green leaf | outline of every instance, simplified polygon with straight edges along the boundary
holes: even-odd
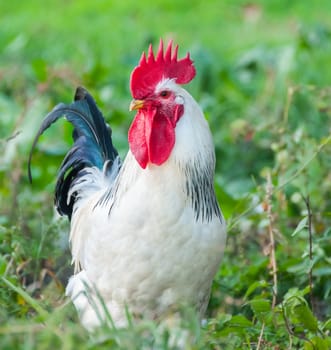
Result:
[[[249,297],[256,289],[261,288],[265,288],[269,286],[269,284],[264,280],[259,280],[261,281],[256,281],[250,285],[246,292],[244,297],[245,299]]]
[[[296,287],[290,288],[287,292],[284,297],[284,301],[289,303],[290,299],[294,300],[295,299],[302,298],[310,292],[310,288],[311,287],[307,286],[305,288],[300,290]]]
[[[323,328],[323,330],[326,331],[331,331],[331,318],[330,318],[324,323]]]
[[[315,268],[313,271],[313,273],[314,277],[329,276],[331,276],[331,267],[325,266],[326,267]]]
[[[304,349],[307,350],[329,350],[330,348],[330,339],[318,337],[317,336],[313,338],[312,337],[311,342],[306,342],[304,346]]]
[[[236,315],[231,318],[227,324],[230,326],[235,327],[243,328],[250,327],[253,325],[251,321],[246,318],[245,316],[241,315]]]
[[[271,304],[270,300],[266,299],[259,298],[251,300],[247,303],[251,306],[252,311],[253,311],[255,316],[260,320],[264,320],[267,314],[271,312]]]
[[[315,332],[319,331],[318,330],[318,324],[317,320],[310,309],[307,304],[303,303],[297,305],[293,308],[293,312],[294,312],[298,320],[304,327],[310,331]]]
[[[244,316],[239,314],[234,316],[227,322],[224,325],[219,333],[218,332],[219,336],[226,336],[236,334],[242,336],[247,332],[248,328],[252,327],[253,325],[251,321],[249,320]]]
[[[296,228],[292,234],[292,238],[293,237],[299,233],[304,229],[308,226],[307,225],[308,217],[304,217],[298,224]]]

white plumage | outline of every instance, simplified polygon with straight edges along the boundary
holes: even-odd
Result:
[[[116,326],[126,326],[126,309],[135,316],[155,319],[183,304],[193,305],[202,316],[208,304],[212,280],[220,265],[226,238],[225,223],[217,202],[213,186],[215,163],[214,145],[208,125],[199,106],[188,92],[178,85],[175,78],[164,74],[144,103],[138,101],[140,116],[144,118],[142,148],[145,138],[149,142],[146,153],[140,153],[136,143],[132,144],[123,164],[115,156],[111,164],[106,160],[102,169],[98,166],[86,166],[74,176],[66,193],[66,204],[58,207],[64,212],[73,203],[71,222],[70,238],[75,274],[70,278],[66,291],[77,309],[82,323],[89,330],[108,320],[108,312]],[[163,127],[164,114],[168,114],[174,129],[175,142],[166,160],[159,161],[157,151],[154,156],[152,147],[159,147],[165,139],[172,141],[171,132],[166,131],[155,139],[152,128]],[[138,123],[136,135],[141,136],[142,125]],[[62,177],[57,191],[64,191]],[[176,113],[177,121],[173,121],[172,113]],[[187,57],[184,64],[193,64]],[[153,119],[158,112],[162,119]],[[54,117],[40,133],[53,122]],[[144,159],[149,159],[144,168]]]
[[[208,221],[196,219],[197,214],[194,210],[194,198],[189,197],[186,189],[187,179],[186,169],[191,166],[198,167],[197,172],[214,171],[214,151],[210,132],[201,110],[190,95],[172,81],[168,81],[162,88],[171,88],[181,98],[185,111],[176,128],[176,144],[170,157],[162,166],[150,165],[145,169],[141,169],[129,150],[129,152],[114,183],[110,182],[106,188],[107,180],[101,171],[96,168],[86,175],[86,179],[93,178],[93,189],[99,184],[99,189],[91,193],[88,186],[77,184],[73,191],[77,191],[82,199],[75,204],[70,235],[74,262],[78,273],[71,278],[67,290],[79,312],[83,324],[88,328],[92,328],[100,323],[100,316],[104,317],[104,311],[98,298],[103,299],[116,325],[126,325],[125,305],[134,314],[156,318],[178,303],[188,303],[196,306],[202,315],[208,303],[212,280],[219,266],[225,243],[225,226],[223,217],[215,215]],[[82,281],[89,286],[91,291],[97,290],[99,295],[92,292],[87,298],[86,287]],[[97,306],[100,315],[94,311]],[[93,302],[87,301],[92,297]]]

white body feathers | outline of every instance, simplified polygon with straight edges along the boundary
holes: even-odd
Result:
[[[125,311],[126,306],[133,315],[141,315],[152,318],[160,316],[170,308],[182,303],[187,303],[195,306],[202,315],[205,310],[209,299],[211,283],[221,261],[226,237],[224,220],[217,205],[212,182],[215,163],[214,148],[209,128],[199,107],[190,95],[171,80],[163,81],[161,88],[167,87],[177,92],[178,99],[184,106],[184,113],[176,127],[176,143],[168,160],[160,166],[149,164],[145,170],[139,166],[130,150],[115,180],[108,176],[96,168],[91,168],[70,190],[79,194],[75,204],[72,218],[70,235],[75,273],[71,278],[67,287],[67,293],[72,299],[79,313],[83,325],[91,330],[107,319],[104,305],[117,326],[124,326],[127,320]]]

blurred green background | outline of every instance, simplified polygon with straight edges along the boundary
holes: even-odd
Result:
[[[0,343],[3,348],[46,348],[51,343],[62,348],[171,348],[170,336],[177,332],[187,348],[216,349],[284,348],[328,349],[330,345],[331,266],[330,229],[331,197],[330,148],[331,86],[331,4],[330,0],[210,1],[86,1],[23,1],[13,0],[0,3],[0,303]],[[158,46],[159,38],[179,44],[179,54],[183,56],[189,51],[197,69],[197,77],[187,88],[201,105],[210,124],[214,137],[217,160],[215,183],[218,198],[228,222],[229,236],[224,262],[215,280],[207,321],[202,330],[187,316],[179,329],[165,329],[156,324],[120,331],[106,330],[102,338],[90,338],[78,324],[73,309],[64,305],[63,286],[71,272],[66,220],[60,220],[53,210],[53,190],[57,170],[71,143],[71,127],[65,122],[59,123],[46,132],[33,155],[33,186],[27,180],[27,160],[33,138],[44,116],[59,102],[70,102],[78,85],[86,87],[96,99],[113,131],[114,142],[123,158],[127,150],[127,131],[132,119],[128,109],[131,99],[129,87],[130,73],[150,43]],[[277,267],[270,257],[274,251]],[[275,249],[270,243],[274,238]]]

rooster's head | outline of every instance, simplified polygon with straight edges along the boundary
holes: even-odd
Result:
[[[172,53],[172,41],[170,41],[164,54],[162,39],[157,54],[154,56],[152,45],[149,48],[148,57],[143,53],[138,66],[133,71],[131,75],[131,92],[134,99],[131,103],[130,110],[137,110],[137,113],[131,125],[128,136],[131,151],[137,161],[142,168],[146,168],[147,164],[151,163],[157,165],[161,165],[168,159],[175,144],[175,128],[177,123],[183,115],[185,107],[185,102],[179,85],[188,83],[195,77],[195,69],[189,55],[182,59],[177,59],[178,46],[177,45]]]

